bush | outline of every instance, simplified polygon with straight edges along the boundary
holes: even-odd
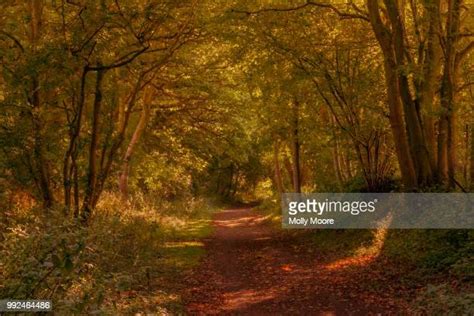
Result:
[[[162,312],[166,310],[181,312],[177,287],[177,276],[196,264],[203,252],[199,239],[209,233],[209,220],[212,207],[208,201],[197,199],[172,203],[153,203],[147,197],[137,196],[127,206],[113,195],[106,195],[96,210],[89,226],[85,228],[58,209],[45,212],[40,209],[25,210],[21,209],[14,210],[2,232],[4,240],[0,253],[0,278],[5,281],[0,283],[0,297],[21,299],[32,298],[53,299],[55,313],[61,314],[82,313],[104,313],[108,314],[146,312]]]
[[[384,250],[384,254],[389,257],[409,265],[417,266],[429,273],[440,272],[457,272],[458,275],[466,275],[469,269],[472,269],[472,264],[466,263],[466,259],[472,258],[474,251],[474,232],[467,230],[391,230],[385,243]]]
[[[460,293],[447,284],[438,285],[430,285],[418,295],[414,303],[414,314],[433,315],[470,315],[474,314],[474,293]]]

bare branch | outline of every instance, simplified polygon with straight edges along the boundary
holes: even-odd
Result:
[[[470,52],[474,50],[474,41],[471,41],[466,47],[459,52],[457,54],[455,60],[456,65],[459,65],[462,61]]]
[[[249,15],[255,15],[260,13],[269,12],[287,12],[296,11],[307,7],[312,6],[329,9],[335,13],[340,17],[344,19],[361,19],[366,21],[370,21],[368,17],[363,11],[356,7],[353,3],[348,3],[357,13],[346,12],[342,11],[338,8],[332,4],[327,3],[323,3],[311,1],[307,1],[300,5],[294,7],[270,8],[264,8],[259,10],[253,11],[249,11],[233,9],[232,8],[231,12],[236,13],[241,13]]]
[[[96,71],[104,71],[123,66],[128,64],[132,62],[136,58],[150,48],[146,46],[141,49],[137,51],[126,54],[124,57],[119,58],[115,63],[109,65],[99,66],[88,66],[87,70]],[[129,56],[130,55],[132,55],[128,58],[124,60],[125,56]]]
[[[22,45],[18,39],[17,39],[12,35],[4,31],[0,30],[0,34],[1,34],[7,37],[13,41],[17,47],[19,47],[22,52],[24,52],[24,49]]]

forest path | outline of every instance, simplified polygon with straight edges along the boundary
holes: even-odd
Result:
[[[384,281],[371,284],[373,279],[371,267],[356,265],[352,268],[345,266],[329,265],[309,248],[304,246],[298,236],[273,229],[265,222],[265,218],[249,208],[226,209],[215,214],[214,221],[214,233],[206,242],[207,253],[204,259],[187,280],[184,296],[187,312],[191,315],[225,314],[230,315],[375,315],[397,312],[397,304],[392,297],[390,289],[376,288],[381,283],[391,286]]]

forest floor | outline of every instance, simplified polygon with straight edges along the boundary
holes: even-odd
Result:
[[[361,315],[394,314],[405,313],[407,306],[405,298],[410,294],[398,281],[401,272],[380,259],[373,256],[350,257],[336,260],[337,254],[330,256],[318,254],[313,245],[308,244],[308,239],[302,238],[300,233],[275,229],[268,222],[265,217],[252,209],[246,207],[225,210],[215,214],[213,222],[214,232],[205,242],[206,254],[201,263],[187,278],[184,299],[187,312],[192,315],[215,314],[276,315],[280,314],[323,315]]]

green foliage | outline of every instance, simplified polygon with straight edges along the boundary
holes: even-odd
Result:
[[[399,181],[392,178],[386,178],[382,181],[380,181],[379,186],[375,188],[369,189],[365,180],[362,176],[356,175],[346,183],[345,183],[343,188],[343,192],[355,192],[353,193],[362,192],[398,192],[400,189],[400,185]]]
[[[368,230],[320,230],[313,233],[311,237],[312,242],[318,250],[326,254],[337,254],[337,256],[342,258],[348,256],[356,255],[361,247],[366,247],[372,243],[374,238],[374,231],[366,229]]]
[[[413,267],[417,267],[420,272],[425,271],[429,273],[448,271],[461,277],[469,277],[472,264],[468,263],[474,252],[474,236],[472,231],[462,230],[390,230],[384,246],[384,253],[395,260]]]
[[[281,219],[280,202],[278,199],[266,198],[258,205],[254,208],[255,210],[264,214],[267,220],[273,227],[280,228],[281,226]]]
[[[427,286],[417,298],[414,303],[414,308],[413,312],[417,314],[444,315],[472,315],[474,312],[474,294],[467,292],[461,293],[457,290],[453,290],[449,284],[441,284],[436,286],[432,285]]]
[[[133,0],[31,1],[39,7],[9,0],[0,2],[0,241],[0,297],[50,297],[56,301],[59,314],[131,314],[141,312],[180,312],[176,277],[196,264],[204,252],[200,239],[210,233],[209,206],[201,196],[216,196],[225,201],[263,201],[257,208],[277,227],[281,222],[278,193],[294,191],[296,174],[304,192],[385,192],[401,190],[396,142],[393,106],[388,106],[385,56],[360,4],[306,5],[297,10],[264,10],[252,15],[249,11],[294,5],[286,2]],[[381,256],[415,269],[416,274],[439,274],[471,283],[474,273],[474,236],[472,231],[410,231],[389,231],[380,250]],[[445,25],[448,14],[441,14],[439,23],[432,23],[421,2],[407,6],[401,22],[407,37],[401,41],[406,59],[394,70],[407,81],[402,112],[415,107],[423,127],[427,118],[440,119],[442,94],[435,90],[431,109],[424,108],[422,90],[424,72],[437,67],[423,63],[436,53],[427,51],[434,45],[427,35],[432,25]],[[468,174],[474,159],[468,148],[472,138],[473,120],[473,59],[468,50],[456,76],[455,112],[461,119],[448,134],[456,140],[452,147],[458,149],[455,178],[466,188],[474,181]],[[344,256],[355,256],[376,241],[376,231],[319,231],[306,235],[319,251]],[[90,191],[99,204],[87,227],[64,213],[69,187],[80,209]],[[428,311],[443,312],[453,294],[448,288],[438,287],[427,291]],[[116,196],[118,178],[129,173],[130,200],[124,202]],[[453,47],[456,56],[469,47],[470,36],[463,36]],[[462,33],[474,27],[473,15],[462,13]],[[140,139],[131,144],[145,110],[149,109]],[[48,210],[39,207],[48,190],[56,203]],[[400,132],[410,125],[408,112],[400,114]],[[442,28],[440,51],[449,47],[443,38],[448,28]],[[439,88],[443,64],[431,86]],[[442,193],[445,184],[422,189]],[[470,307],[461,296],[453,300],[460,306]],[[359,19],[340,18],[345,11],[355,14]],[[408,143],[419,134],[417,126],[407,138]],[[387,30],[394,30],[384,15]],[[104,75],[101,83],[96,80],[98,72]],[[441,65],[447,57],[439,51]],[[408,156],[417,151],[415,142]]]
[[[176,292],[183,273],[195,265],[204,252],[200,240],[210,233],[209,220],[213,207],[209,202],[197,199],[172,203],[150,203],[150,199],[143,196],[132,199],[129,205],[125,206],[114,195],[107,195],[101,203],[90,227],[85,228],[63,215],[60,210],[52,210],[47,214],[37,210],[27,211],[17,210],[9,216],[8,228],[2,229],[3,245],[0,256],[1,278],[7,281],[0,284],[0,297],[13,297],[17,298],[46,297],[54,299],[56,312],[66,314],[102,313],[106,314],[167,311],[180,311],[180,302]],[[147,297],[149,304],[144,304],[138,296]]]

